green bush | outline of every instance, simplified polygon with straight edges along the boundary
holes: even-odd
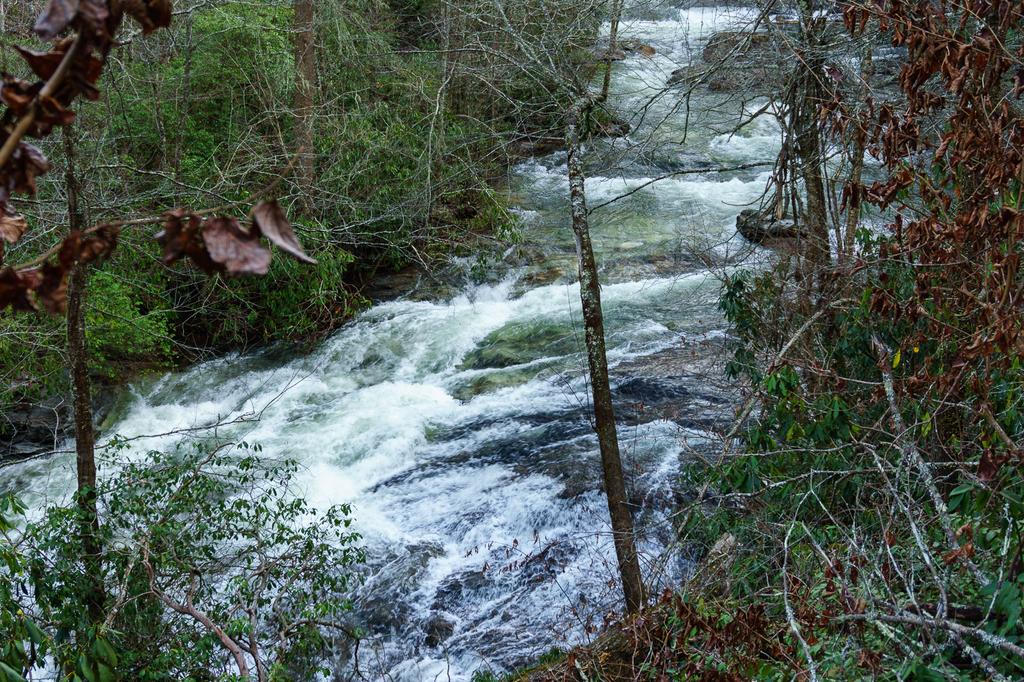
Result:
[[[310,679],[320,673],[331,623],[340,627],[348,608],[354,567],[364,559],[358,536],[351,529],[350,507],[342,504],[320,512],[292,494],[296,463],[266,459],[258,446],[193,443],[167,454],[154,452],[123,465],[124,453],[116,449],[109,457],[123,462],[113,476],[99,486],[99,502],[106,625],[93,626],[82,605],[93,582],[85,573],[79,536],[80,512],[77,506],[49,508],[43,518],[25,525],[16,560],[5,536],[0,536],[0,585],[0,622],[15,625],[0,632],[0,659],[22,672],[31,658],[26,652],[26,641],[39,642],[62,670],[77,671],[69,680],[201,680],[230,679],[233,664],[217,633],[199,620],[167,603],[190,604],[232,638],[248,643],[256,637],[272,679]]]

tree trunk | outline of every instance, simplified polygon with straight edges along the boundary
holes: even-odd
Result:
[[[606,491],[615,548],[627,612],[636,613],[646,601],[635,542],[632,520],[627,501],[609,380],[599,282],[589,231],[583,171],[580,156],[580,126],[583,115],[581,107],[577,104],[570,111],[566,135],[572,218],[572,226],[576,241],[586,346],[590,375],[595,424],[602,461],[604,485]]]
[[[105,596],[100,535],[100,523],[97,506],[97,469],[95,455],[95,438],[85,332],[84,302],[87,274],[85,264],[76,263],[71,272],[68,289],[67,330],[68,358],[72,382],[77,462],[77,482],[76,499],[79,510],[79,530],[85,576],[86,592],[83,597],[90,622],[99,624],[103,619]],[[84,223],[79,204],[79,189],[75,172],[75,147],[70,127],[65,127],[63,131],[66,159],[66,187],[70,230],[74,232],[82,229]]]
[[[618,43],[617,37],[622,8],[622,0],[611,0],[610,34],[608,52],[606,56],[605,70],[603,80],[601,92],[598,98],[598,102],[606,102],[609,92],[613,58]]]
[[[831,262],[831,253],[829,235],[829,217],[823,166],[823,150],[818,112],[821,101],[821,85],[823,58],[814,15],[815,6],[813,0],[802,3],[803,52],[800,60],[799,75],[799,88],[794,103],[796,150],[800,160],[800,172],[805,188],[806,201],[803,227],[807,237],[804,255],[812,281],[821,281],[821,275]]]
[[[315,180],[315,151],[313,126],[317,72],[313,0],[294,0],[294,23],[295,79],[294,106],[296,121],[296,150],[299,155],[297,169],[300,198],[300,206],[308,216],[315,208],[311,193]]]
[[[842,259],[846,262],[852,262],[854,250],[855,235],[859,223],[861,198],[859,190],[862,180],[867,133],[863,126],[858,126],[855,132],[853,147],[851,151],[851,171],[849,183],[851,194],[848,201],[846,230],[842,244]],[[870,81],[873,70],[871,47],[867,46],[861,65],[862,91],[862,103],[866,105],[870,92]]]

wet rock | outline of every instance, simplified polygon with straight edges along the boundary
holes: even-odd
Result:
[[[523,279],[523,283],[530,289],[555,283],[565,275],[563,269],[556,266],[551,266],[528,273]]]
[[[435,648],[439,646],[449,638],[454,632],[455,625],[451,620],[440,614],[435,614],[424,624],[424,631],[425,635],[424,644],[428,647]]]
[[[475,349],[466,355],[459,369],[499,369],[527,363],[538,358],[564,355],[575,350],[575,340],[571,331],[556,325],[539,323],[509,325],[493,332]]]
[[[515,158],[529,158],[545,156],[564,148],[565,140],[560,137],[539,137],[535,138],[523,138],[514,142],[509,146],[508,151],[509,155]]]
[[[655,48],[636,39],[628,39],[621,42],[620,45],[621,49],[626,53],[637,54],[646,58],[651,58],[657,53]]]
[[[668,81],[668,86],[687,85],[705,85],[710,91],[726,93],[748,91],[758,94],[766,94],[773,91],[781,77],[788,71],[789,65],[785,58],[786,50],[782,48],[771,33],[720,32],[711,36],[702,53],[700,62],[673,71]]]
[[[734,65],[739,61],[744,61],[752,63],[774,61],[775,57],[775,46],[771,35],[767,33],[733,32],[720,32],[711,36],[702,53],[702,60],[706,63],[712,65],[727,62]]]
[[[743,210],[737,217],[736,222],[737,231],[746,239],[754,244],[765,245],[770,241],[795,239],[800,236],[800,231],[792,220],[786,219],[776,219],[770,214],[754,209]]]
[[[71,411],[69,402],[58,396],[39,404],[21,404],[6,410],[0,418],[0,461],[24,459],[52,451],[56,443],[70,436],[72,432]]]
[[[362,293],[370,300],[376,302],[389,301],[399,299],[418,300],[434,300],[442,297],[451,290],[451,284],[429,272],[423,266],[415,265],[396,272],[376,276],[372,278]]]
[[[558,577],[566,566],[570,563],[578,553],[570,543],[560,542],[554,542],[547,545],[520,562],[517,567],[519,571],[517,578],[521,584],[536,585],[552,580]]]
[[[369,632],[377,634],[384,634],[401,631],[408,621],[411,614],[411,606],[403,600],[382,595],[359,603],[358,608],[360,617],[365,627]]]
[[[365,596],[357,601],[354,614],[360,625],[373,634],[385,634],[399,632],[406,628],[413,617],[412,602],[407,596],[418,586],[430,561],[444,554],[443,548],[437,543],[423,542],[401,547],[395,547],[374,557],[374,562],[365,567],[375,578],[368,582],[364,592]],[[390,588],[384,589],[373,580],[383,580]]]
[[[603,483],[597,471],[591,471],[589,472],[579,472],[565,476],[562,480],[564,487],[563,491],[557,495],[558,498],[564,500],[573,500],[585,494],[595,491],[599,491],[603,489]]]
[[[601,120],[594,123],[592,134],[597,137],[612,138],[619,138],[626,137],[630,133],[632,129],[629,123],[611,118],[613,119]]]
[[[620,48],[612,49],[606,48],[595,48],[594,53],[595,58],[600,61],[605,61],[609,60],[614,61],[621,61],[627,58],[626,51]]]
[[[702,64],[693,64],[673,71],[667,82],[668,87],[683,86],[695,86],[702,85],[712,92],[727,93],[750,90],[760,92],[767,88],[762,87],[770,75],[768,69],[761,67],[746,67],[742,68],[724,67],[714,67]]]
[[[615,392],[622,398],[634,401],[648,403],[659,403],[672,400],[681,400],[687,398],[690,394],[689,390],[679,382],[679,378],[665,377],[636,376],[619,383]]]
[[[490,581],[482,571],[469,571],[450,578],[440,585],[436,591],[432,606],[432,610],[450,611],[454,610],[458,603],[469,594],[480,591],[489,585]]]

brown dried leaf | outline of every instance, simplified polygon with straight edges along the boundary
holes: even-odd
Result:
[[[5,73],[2,85],[0,85],[0,100],[7,105],[13,114],[19,117],[27,112],[42,86],[38,83],[32,84]]]
[[[169,265],[185,255],[188,237],[184,220],[187,213],[184,209],[178,208],[166,213],[162,231],[158,233],[155,237],[164,250],[164,263]]]
[[[203,240],[210,258],[229,274],[266,274],[269,268],[271,257],[270,251],[261,245],[257,234],[243,231],[237,219],[217,217],[207,220],[203,230]]]
[[[164,262],[168,265],[186,256],[205,272],[211,274],[223,270],[210,257],[201,238],[202,220],[182,207],[165,213],[164,229],[155,236],[164,249]]]
[[[9,307],[16,311],[34,311],[36,308],[28,294],[40,282],[36,272],[20,273],[9,267],[0,270],[0,311],[4,310]]]
[[[254,226],[260,232],[271,242],[293,257],[300,261],[311,264],[315,264],[316,260],[308,256],[303,249],[296,236],[291,225],[280,206],[275,202],[262,202],[255,207],[253,211]]]
[[[35,194],[36,190],[35,178],[47,172],[50,167],[48,162],[39,149],[28,143],[20,142],[0,177],[0,201],[6,201],[12,194],[21,193],[31,196]]]
[[[108,0],[80,0],[80,5],[78,14],[76,20],[80,29],[88,29],[96,35],[109,38],[108,21],[110,14]]]
[[[111,253],[116,247],[121,228],[108,225],[99,226],[98,230],[81,240],[77,247],[77,260],[81,263],[90,263]]]
[[[125,12],[134,18],[142,27],[143,33],[147,34],[159,28],[169,26],[172,19],[173,8],[171,0],[125,0],[123,4]]]
[[[41,137],[47,135],[51,131],[54,126],[65,126],[70,124],[74,121],[76,116],[75,112],[67,109],[58,101],[52,97],[45,97],[40,100],[40,105],[37,110],[36,122],[34,130],[34,134]]]
[[[39,284],[35,289],[35,296],[37,303],[42,305],[49,314],[61,314],[66,311],[67,301],[68,274],[71,267],[61,263],[45,263],[41,270],[42,278]]]
[[[26,219],[12,209],[5,203],[0,204],[0,237],[7,242],[12,244],[18,241],[27,229],[28,225]]]
[[[35,74],[43,80],[48,80],[53,74],[63,60],[71,39],[66,39],[59,42],[52,50],[44,52],[34,51],[15,44],[15,48]]]
[[[79,0],[49,0],[46,8],[38,17],[33,30],[45,40],[51,40],[65,30],[78,13],[80,4]]]
[[[982,455],[979,461],[977,472],[978,477],[984,482],[989,482],[995,479],[999,473],[1006,460],[1002,457],[996,456],[992,450],[988,449]]]

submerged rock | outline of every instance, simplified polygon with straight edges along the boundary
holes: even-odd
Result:
[[[478,347],[466,355],[459,369],[497,369],[506,368],[526,363],[542,357],[562,356],[576,349],[576,340],[571,330],[552,324],[537,323],[508,325],[491,333]]]
[[[489,578],[481,571],[468,571],[459,575],[449,578],[437,588],[432,606],[436,610],[449,610],[457,607],[460,601],[464,599],[466,595],[480,591],[491,584]]]
[[[436,613],[428,619],[424,625],[425,638],[424,643],[427,647],[436,648],[445,642],[454,632],[455,624],[443,615]]]

